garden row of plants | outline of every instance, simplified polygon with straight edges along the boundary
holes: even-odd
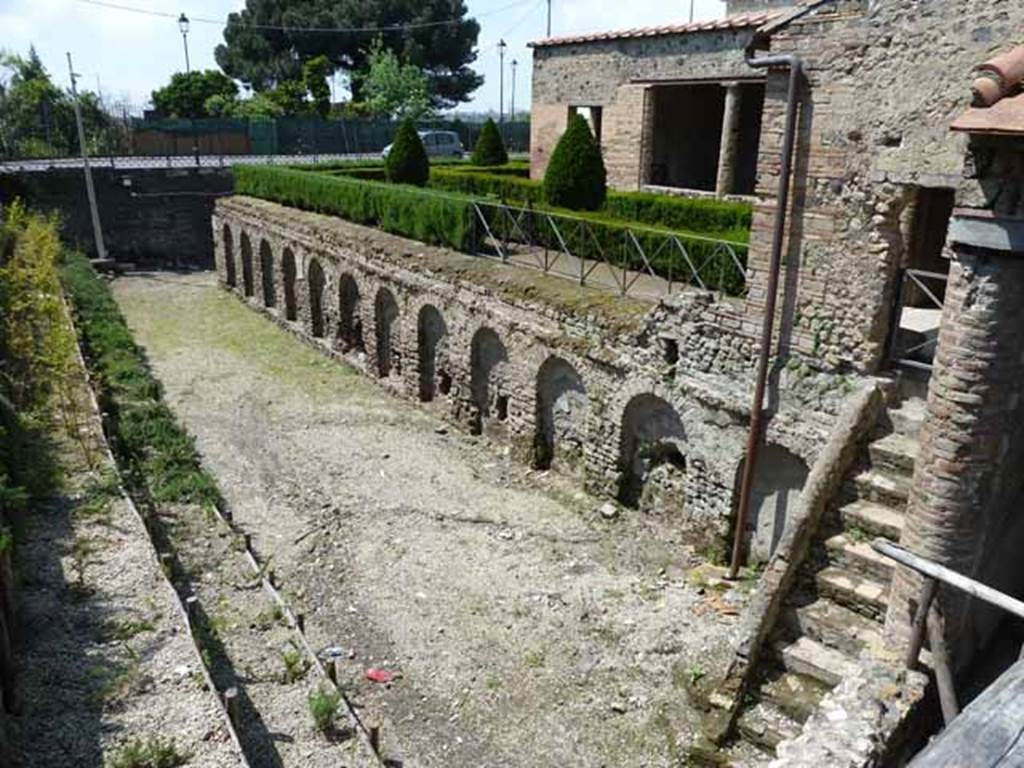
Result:
[[[431,167],[423,145],[410,122],[401,127],[384,165],[361,163],[333,167],[328,173],[249,166],[236,168],[236,191],[317,212],[333,214],[397,234],[474,253],[487,246],[488,235],[502,242],[524,242],[558,252],[565,248],[573,255],[639,270],[650,266],[656,273],[676,281],[697,282],[692,273],[698,267],[702,285],[733,295],[743,293],[750,206],[711,200],[694,200],[646,194],[608,192],[602,156],[584,119],[576,117],[555,150],[544,183],[529,181],[525,164],[510,165],[496,128],[483,131],[471,164]],[[486,204],[499,198],[525,207],[511,216],[499,206]]]

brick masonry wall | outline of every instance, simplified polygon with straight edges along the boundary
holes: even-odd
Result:
[[[743,456],[748,425],[753,343],[741,330],[737,303],[716,302],[708,293],[689,292],[655,307],[627,327],[606,324],[598,314],[567,309],[512,290],[520,269],[433,248],[335,219],[238,196],[218,202],[213,221],[219,275],[229,289],[229,249],[236,291],[243,294],[242,240],[251,242],[254,291],[244,300],[327,353],[349,362],[400,396],[419,400],[425,361],[420,319],[427,306],[438,310],[446,331],[435,358],[437,397],[428,405],[471,432],[480,429],[531,463],[543,408],[537,392],[550,392],[568,407],[555,432],[570,436],[583,453],[569,466],[554,467],[581,474],[586,488],[599,495],[615,499],[632,458],[622,453],[634,436],[625,419],[642,402],[660,403],[679,429],[663,430],[664,414],[641,418],[639,426],[673,445],[686,460],[682,475],[666,465],[651,472],[639,505],[649,513],[677,515],[681,539],[697,546],[720,545],[728,529],[738,468]],[[775,379],[768,439],[811,462],[833,423],[835,410],[854,384],[846,379],[786,370]],[[344,274],[358,285],[363,347],[346,344],[339,288]],[[313,339],[309,276],[314,260],[323,270],[324,338]],[[277,307],[265,308],[258,266],[261,248],[272,253]],[[557,357],[575,372],[585,394],[567,392],[559,381],[542,377]],[[389,334],[383,331],[378,299],[386,291],[398,310]],[[481,367],[491,348],[479,342],[490,337],[489,328],[505,350],[505,361]],[[389,373],[381,377],[379,338],[387,336],[393,351]],[[288,323],[282,310],[287,290],[294,290],[298,320]],[[288,253],[295,258],[297,278],[290,289],[281,264]],[[666,341],[673,341],[680,353],[675,364],[666,359]],[[480,387],[487,389],[485,408],[481,408]],[[451,382],[442,387],[442,372]]]
[[[210,223],[215,197],[233,192],[233,180],[230,169],[176,169],[114,170],[97,165],[92,171],[106,247],[111,257],[123,261],[148,262],[168,262],[206,267],[213,266],[213,239]],[[56,169],[43,172],[24,172],[0,175],[0,197],[21,197],[35,208],[60,212],[63,235],[66,240],[90,254],[95,250],[91,220],[82,170]]]

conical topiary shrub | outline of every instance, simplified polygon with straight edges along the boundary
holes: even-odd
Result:
[[[576,114],[571,117],[566,131],[559,141],[551,157],[544,179],[545,198],[549,204],[576,210],[597,210],[603,206],[607,195],[607,174],[599,145],[594,138],[586,121],[582,116]]]
[[[508,155],[498,128],[493,119],[488,119],[483,126],[473,151],[471,159],[472,164],[480,166],[492,166],[503,165],[508,162]]]
[[[390,182],[424,186],[429,179],[430,171],[429,160],[422,142],[411,119],[406,119],[400,124],[385,164],[387,178]]]

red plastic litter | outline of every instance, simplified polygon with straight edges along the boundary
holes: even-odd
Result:
[[[365,676],[368,680],[379,683],[389,683],[396,679],[397,675],[387,670],[374,668],[366,670]]]

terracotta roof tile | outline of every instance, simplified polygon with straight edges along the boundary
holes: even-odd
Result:
[[[1024,135],[1024,93],[1013,96],[1004,97],[990,107],[971,107],[954,121],[951,127],[952,131],[979,134],[1014,136]]]
[[[999,135],[1024,135],[1024,95],[1021,91],[1021,85],[1024,80],[1024,46],[1019,46],[976,67],[977,77],[971,86],[973,105],[963,114],[954,121],[951,127],[953,131]]]
[[[780,13],[776,11],[763,11],[736,15],[715,20],[673,25],[654,26],[550,38],[543,39],[530,43],[531,47],[540,48],[585,43],[679,35],[711,31],[719,31],[759,27],[777,17]]]

